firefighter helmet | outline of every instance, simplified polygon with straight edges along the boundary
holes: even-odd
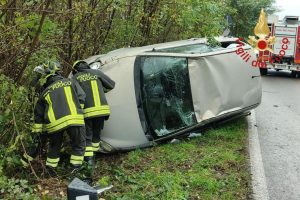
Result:
[[[34,72],[36,72],[42,75],[46,75],[53,74],[57,73],[61,71],[61,66],[59,62],[53,61],[49,61],[41,65],[39,65],[34,68]]]
[[[34,68],[34,72],[38,73],[39,74],[38,79],[38,83],[39,81],[40,85],[44,85],[45,84],[47,79],[52,76],[54,75],[58,75],[61,71],[61,66],[59,62],[53,61],[49,61],[41,65],[37,66]]]
[[[57,73],[56,74],[60,72],[61,70],[61,66],[59,62],[55,61],[48,61],[48,62],[44,64],[45,68],[45,69],[46,74],[53,74]]]
[[[73,69],[78,70],[80,68],[86,68],[84,69],[88,68],[89,69],[90,68],[87,62],[83,60],[77,60],[79,61],[75,61],[73,65]]]

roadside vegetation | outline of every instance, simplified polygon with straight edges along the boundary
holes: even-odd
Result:
[[[248,167],[247,142],[247,125],[245,117],[202,132],[202,136],[193,138],[180,140],[179,142],[163,144],[152,148],[137,150],[125,153],[120,153],[109,155],[98,155],[96,165],[94,172],[93,185],[101,184],[103,186],[113,185],[114,187],[102,194],[102,199],[144,199],[164,199],[168,200],[179,199],[249,199],[251,191],[250,186],[250,173]],[[36,161],[31,164],[37,168],[36,174],[41,178],[37,180],[29,174],[25,175],[30,169],[22,169],[14,176],[17,178],[1,178],[0,183],[2,187],[2,196],[6,199],[38,199],[42,197],[45,199],[66,199],[66,186],[70,180],[69,173],[64,167],[64,163],[60,164],[58,178],[47,178],[42,174],[43,168],[35,166],[40,162]],[[26,179],[18,179],[18,175],[23,177]]]
[[[250,173],[248,169],[247,142],[247,138],[246,123],[245,118],[225,124],[221,127],[214,128],[204,132],[202,136],[195,138],[183,140],[178,143],[173,143],[142,150],[138,150],[127,153],[101,157],[97,160],[96,179],[101,183],[111,183],[115,186],[103,196],[106,199],[163,199],[169,200],[176,199],[248,199],[250,192]]]
[[[54,195],[57,199],[65,196],[64,190],[69,180],[63,176],[57,179],[46,179],[44,175],[44,157],[39,157],[28,169],[23,169],[20,161],[20,157],[32,143],[30,128],[32,123],[32,113],[36,97],[29,85],[32,78],[32,71],[34,67],[48,60],[58,60],[63,66],[64,75],[69,74],[73,61],[97,54],[104,54],[111,50],[131,46],[139,46],[163,42],[199,37],[209,37],[221,35],[225,28],[229,28],[232,35],[245,37],[251,35],[261,8],[265,9],[269,14],[274,11],[272,4],[274,0],[251,1],[245,0],[224,0],[220,1],[204,0],[115,0],[108,1],[100,0],[43,0],[0,0],[0,199],[32,199]],[[239,121],[227,125],[220,129],[211,130],[203,136],[195,139],[182,141],[178,144],[168,144],[149,149],[134,151],[129,153],[100,157],[97,163],[98,169],[96,177],[102,183],[112,182],[115,187],[105,194],[108,198],[115,199],[119,198],[128,199],[169,199],[207,199],[242,199],[247,197],[248,191],[248,177],[245,166],[246,160],[244,149],[245,145],[244,121]],[[64,165],[62,165],[60,174],[64,174]],[[229,25],[226,20],[228,15],[231,19]]]

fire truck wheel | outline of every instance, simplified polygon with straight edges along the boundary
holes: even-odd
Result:
[[[268,69],[266,68],[260,68],[260,73],[262,76],[267,75],[268,71]]]
[[[295,71],[292,71],[291,74],[292,77],[295,78],[299,77],[299,73]]]

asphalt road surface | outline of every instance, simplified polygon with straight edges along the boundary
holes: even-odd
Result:
[[[267,76],[262,77],[263,91],[262,103],[256,110],[256,117],[259,139],[261,150],[269,197],[272,200],[300,200],[300,78],[292,78],[289,72],[282,71],[278,72],[272,71]]]

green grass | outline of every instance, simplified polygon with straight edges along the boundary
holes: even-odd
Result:
[[[244,118],[243,119],[225,124],[220,127],[206,131],[203,136],[188,140],[183,140],[179,143],[175,144],[166,144],[147,149],[133,151],[128,153],[104,156],[97,160],[95,172],[97,181],[102,184],[112,183],[115,187],[107,192],[102,196],[106,199],[118,199],[122,200],[141,199],[162,199],[166,200],[185,199],[247,199],[250,192],[250,173],[248,168],[246,148],[247,144],[247,139],[246,122]]]

